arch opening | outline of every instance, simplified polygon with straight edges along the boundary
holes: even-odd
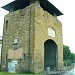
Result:
[[[45,71],[47,67],[50,67],[51,72],[52,71],[56,69],[57,67],[56,68],[57,64],[57,44],[52,40],[47,40],[44,44],[44,69]]]

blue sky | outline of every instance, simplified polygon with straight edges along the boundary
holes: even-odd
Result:
[[[58,17],[59,20],[61,21],[63,30],[63,44],[68,45],[70,47],[71,51],[71,52],[75,53],[75,49],[74,46],[75,42],[74,44],[75,40],[75,34],[74,36],[75,32],[75,13],[74,15],[75,11],[75,8],[74,10],[75,4],[75,0],[48,0],[57,7],[64,15]],[[0,9],[0,36],[2,36],[3,32],[2,34],[3,30],[3,26],[4,18],[5,14],[6,14],[9,12],[1,8]],[[8,3],[14,0],[0,0],[0,7],[7,4]]]

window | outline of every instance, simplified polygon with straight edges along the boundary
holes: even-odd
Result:
[[[25,60],[25,53],[23,53],[24,57]]]
[[[14,44],[17,44],[18,43],[18,39],[14,39]]]
[[[18,48],[18,39],[16,39],[18,38],[14,39],[12,46],[13,50],[17,50]]]
[[[6,28],[8,28],[8,21],[6,21]]]

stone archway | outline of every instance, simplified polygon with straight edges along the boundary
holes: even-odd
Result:
[[[45,71],[47,67],[50,67],[51,72],[52,71],[56,69],[57,63],[57,44],[52,40],[47,40],[44,44],[44,69]]]

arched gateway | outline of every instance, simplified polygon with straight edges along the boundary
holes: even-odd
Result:
[[[57,65],[56,62],[57,64],[57,47],[56,43],[52,40],[47,40],[44,44],[44,69],[45,71],[47,67],[50,67],[50,70],[55,70]]]
[[[56,7],[47,0],[16,0],[2,7],[3,8],[9,11],[9,14],[6,15],[4,19],[4,27],[2,43],[2,50],[1,57],[2,55],[1,65],[1,69],[2,71],[15,72],[24,72],[39,73],[43,73],[46,68],[46,67],[50,67],[50,68],[52,71],[56,69],[59,70],[63,63],[63,51],[62,34],[62,26],[61,22],[57,19],[57,16],[63,15]]]

